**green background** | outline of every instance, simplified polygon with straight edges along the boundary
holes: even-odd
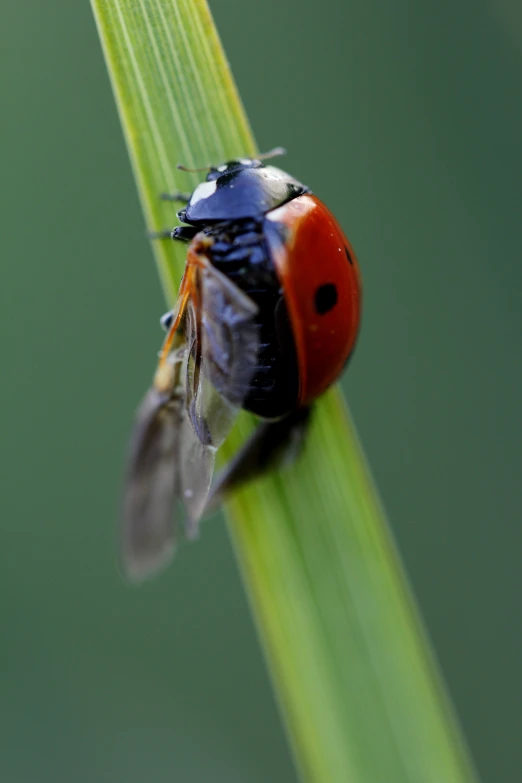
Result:
[[[114,540],[123,455],[133,410],[149,380],[161,336],[157,320],[164,306],[89,5],[67,0],[7,2],[0,9],[2,179],[1,356],[2,429],[0,547],[0,779],[9,783],[142,781],[195,783],[293,781],[295,775],[223,523],[206,524],[199,544],[182,548],[174,567],[160,579],[137,590],[124,586],[115,567]],[[283,144],[291,151],[283,166],[312,187],[337,214],[359,254],[365,282],[364,324],[357,355],[343,383],[451,693],[484,782],[512,783],[522,769],[521,609],[521,353],[522,12],[515,2],[313,0],[214,0],[213,11],[261,149]]]

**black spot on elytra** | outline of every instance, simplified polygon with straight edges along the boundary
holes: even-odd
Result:
[[[353,260],[347,247],[345,247],[345,251],[348,262],[352,265],[353,265]]]
[[[318,314],[324,314],[330,311],[337,303],[337,290],[335,285],[331,283],[327,283],[320,286],[316,289],[314,301],[315,305],[315,309]]]

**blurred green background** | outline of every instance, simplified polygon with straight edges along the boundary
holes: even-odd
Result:
[[[291,781],[296,777],[223,523],[207,524],[198,546],[185,546],[168,574],[138,590],[123,586],[115,565],[114,542],[122,459],[134,408],[148,382],[161,336],[157,320],[164,306],[89,4],[64,0],[11,2],[0,9],[2,176],[2,434],[0,560],[2,640],[0,651],[0,780],[12,783],[142,781],[197,783]],[[444,673],[484,782],[512,783],[522,769],[521,490],[521,353],[522,11],[516,2],[322,0],[217,0],[211,5],[261,149],[285,144],[291,151],[283,165],[312,187],[337,214],[358,252],[365,279],[365,325],[345,388]]]

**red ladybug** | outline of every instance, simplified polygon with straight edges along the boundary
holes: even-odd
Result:
[[[152,386],[138,410],[129,461],[123,511],[125,572],[132,578],[142,578],[169,558],[176,542],[175,507],[180,500],[185,510],[186,537],[196,537],[199,520],[209,505],[235,487],[276,466],[303,437],[312,403],[339,377],[354,347],[360,320],[361,280],[353,249],[330,211],[296,179],[259,159],[236,159],[210,169],[206,178],[189,197],[178,194],[164,198],[187,202],[177,216],[184,224],[167,235],[189,243],[185,270],[175,307],[162,320],[167,333]],[[264,420],[211,488],[215,453],[225,438],[240,407]]]

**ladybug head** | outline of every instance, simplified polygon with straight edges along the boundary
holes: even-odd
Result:
[[[245,169],[258,168],[263,166],[263,163],[257,159],[241,158],[228,161],[216,167],[211,167],[211,168],[206,178],[207,181],[214,181],[224,174],[240,171]]]

